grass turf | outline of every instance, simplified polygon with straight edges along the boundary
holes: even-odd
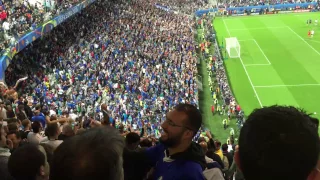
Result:
[[[229,58],[225,60],[225,64],[233,92],[240,105],[247,115],[255,108],[277,104],[282,105],[291,105],[305,109],[307,112],[312,113],[316,112],[315,117],[320,118],[320,110],[317,103],[320,102],[320,25],[317,26],[313,25],[307,26],[306,21],[310,18],[314,21],[320,17],[320,13],[298,13],[296,14],[266,15],[262,16],[231,17],[217,18],[214,22],[214,26],[220,43],[224,42],[224,39],[228,37],[236,37],[239,41],[241,48],[241,54],[240,58]],[[307,36],[308,30],[315,30],[315,35],[312,39]]]

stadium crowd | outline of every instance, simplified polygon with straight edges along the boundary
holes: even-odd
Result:
[[[159,0],[155,3],[172,11],[175,11],[180,13],[184,13],[189,15],[193,15],[194,12],[201,9],[206,9],[210,7],[208,0],[183,0],[171,1],[171,2],[167,0]]]
[[[19,0],[15,1],[7,0],[0,0],[0,52],[8,47],[16,41],[20,37],[25,34],[29,31],[33,30],[39,25],[45,21],[50,19],[76,4],[80,2],[78,0],[68,1],[52,1],[48,0],[43,3],[26,0],[23,1]]]
[[[5,73],[7,88],[2,83],[0,107],[0,179],[31,180],[109,179],[113,180],[130,179],[153,179],[214,180],[233,179],[233,173],[237,180],[275,179],[305,180],[308,176],[313,179],[318,177],[316,165],[319,151],[318,121],[303,112],[292,107],[273,106],[260,109],[253,112],[243,126],[239,140],[239,147],[232,144],[230,152],[228,145],[213,139],[212,135],[209,131],[203,132],[206,136],[199,136],[203,121],[198,105],[198,89],[195,78],[197,74],[195,49],[192,28],[196,25],[188,15],[164,11],[156,8],[153,2],[142,0],[116,2],[99,0],[56,28],[44,38],[33,43],[15,56]],[[233,100],[226,81],[222,64],[218,62],[216,70],[219,87],[225,99]],[[188,10],[181,7],[181,12]],[[293,159],[300,164],[292,163]],[[173,1],[162,2],[169,4]],[[282,148],[280,152],[276,147]]]
[[[113,122],[120,122],[124,120],[124,124],[132,124],[134,129],[141,126],[140,120],[145,119],[155,131],[167,111],[178,103],[188,103],[197,105],[197,86],[194,82],[197,71],[195,64],[197,59],[194,55],[192,35],[189,26],[192,21],[185,17],[172,15],[155,8],[140,10],[120,4],[100,7],[94,6],[75,16],[76,20],[71,20],[60,26],[42,41],[35,42],[23,52],[17,55],[7,69],[6,74],[6,81],[9,86],[13,86],[13,82],[22,77],[28,76],[27,80],[23,82],[19,88],[29,99],[30,103],[35,105],[39,103],[45,106],[50,110],[56,111],[58,115],[67,110],[79,115],[84,112],[96,114],[95,119],[101,119],[104,110],[109,112]],[[107,103],[106,109],[100,109],[101,103]],[[157,14],[157,18],[145,18],[148,16],[152,17],[152,14]],[[132,7],[141,7],[139,3]]]
[[[267,1],[261,0],[263,1],[259,0],[243,0],[239,1],[229,0],[218,0],[217,3],[219,8],[228,7],[243,7],[250,6],[267,5],[285,4],[301,3],[314,2],[319,2],[316,0],[265,0]]]

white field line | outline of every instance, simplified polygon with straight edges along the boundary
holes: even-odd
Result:
[[[291,28],[288,26],[286,27],[292,32],[299,38],[304,42],[313,50],[319,55],[320,55],[320,52],[318,51],[312,46],[303,38],[298,34]]]
[[[241,56],[239,58],[242,65],[244,69],[249,81],[251,85],[255,95],[258,101],[260,106],[263,107],[263,106],[260,99],[254,86],[253,85],[252,81],[243,62]],[[230,38],[231,36],[230,32],[224,20],[224,18],[222,19],[225,27],[229,35]]]
[[[315,86],[320,86],[320,84],[297,84],[295,85],[274,85],[260,86],[253,86],[256,88],[270,88],[285,87],[300,87]]]
[[[268,27],[254,28],[249,28],[235,29],[231,29],[228,31],[242,31],[257,30],[271,29],[275,29],[286,28],[286,26],[281,26],[283,27]]]
[[[264,66],[271,65],[271,63],[261,48],[255,39],[249,39],[245,40],[237,40],[241,42],[244,41],[254,41],[255,43],[258,47],[262,53],[264,57],[265,57],[268,62],[267,64],[248,64],[244,65],[247,67],[248,66]]]
[[[264,57],[265,57],[268,62],[269,65],[271,65],[271,63],[267,57],[264,52],[261,48],[260,46],[254,38],[253,40],[258,47],[262,53]]]

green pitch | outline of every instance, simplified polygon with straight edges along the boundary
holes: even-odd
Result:
[[[236,37],[239,41],[241,48],[241,54],[240,58],[227,58],[225,62],[233,92],[240,105],[247,115],[254,109],[264,106],[268,106],[276,104],[281,105],[291,105],[305,109],[308,113],[316,113],[314,116],[320,119],[320,25],[307,25],[306,21],[311,18],[314,24],[314,19],[320,19],[320,13],[297,13],[293,14],[254,16],[216,18],[214,25],[217,32],[219,43],[225,42],[225,38],[232,37]],[[315,34],[313,38],[308,38],[308,30],[315,30]]]

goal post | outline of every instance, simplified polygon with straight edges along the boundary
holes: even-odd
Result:
[[[236,37],[232,37],[228,38],[225,38],[226,46],[226,50],[230,58],[239,58],[240,56],[240,46],[239,42]]]

